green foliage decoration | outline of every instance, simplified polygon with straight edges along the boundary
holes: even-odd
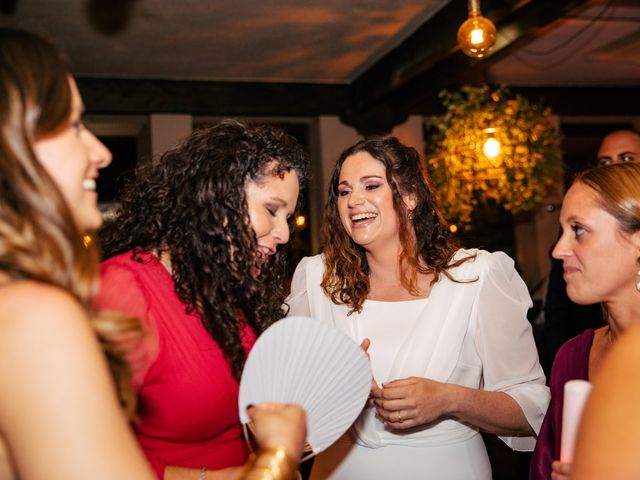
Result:
[[[425,155],[427,172],[438,194],[443,214],[447,220],[458,224],[463,228],[469,228],[472,212],[478,204],[493,200],[513,214],[535,210],[543,203],[548,187],[556,179],[561,167],[560,134],[552,122],[550,109],[539,103],[533,103],[521,95],[512,93],[505,87],[493,88],[486,86],[464,86],[456,92],[442,91],[440,97],[445,109],[445,115],[431,118],[426,125],[426,148]],[[483,146],[488,137],[494,137],[501,145],[501,153],[493,159],[483,153]]]

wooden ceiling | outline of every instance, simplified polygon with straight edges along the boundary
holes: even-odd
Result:
[[[437,92],[466,83],[503,83],[529,95],[543,97],[558,113],[572,115],[638,115],[640,108],[640,2],[636,0],[483,0],[483,14],[496,22],[499,37],[493,53],[483,60],[467,58],[456,47],[456,30],[466,17],[466,0],[238,0],[234,1],[188,0],[2,0],[0,24],[24,27],[51,35],[68,54],[89,112],[114,114],[179,113],[218,116],[298,116],[337,115],[364,134],[385,132],[411,114],[431,114],[439,112]]]

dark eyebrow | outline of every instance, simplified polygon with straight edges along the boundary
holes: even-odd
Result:
[[[630,150],[627,151],[619,152],[617,156],[620,157],[631,154],[631,155],[635,155],[638,153]]]
[[[384,178],[383,177],[376,175],[366,175],[368,176],[364,176],[359,179],[360,182],[366,181],[372,179],[376,179],[380,180]],[[345,180],[344,180],[338,183],[340,184],[337,185],[350,185],[348,184],[350,183]]]
[[[286,206],[287,204],[287,202],[283,199],[279,197],[273,196],[272,196],[268,198],[270,199],[268,200],[281,204],[282,206]]]

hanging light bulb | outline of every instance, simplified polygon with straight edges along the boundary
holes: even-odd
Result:
[[[488,128],[484,130],[484,131],[488,136],[484,142],[482,148],[483,152],[487,158],[491,160],[495,159],[501,152],[501,145],[499,141],[495,137],[496,128]]]
[[[482,16],[480,9],[480,0],[469,0],[468,7],[469,17],[459,28],[457,36],[460,49],[468,56],[480,58],[487,54],[494,46],[496,34],[496,28],[492,21]]]

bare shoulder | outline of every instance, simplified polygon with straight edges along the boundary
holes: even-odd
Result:
[[[635,325],[621,336],[617,349],[618,351],[616,355],[621,361],[632,360],[637,360],[640,356],[640,325]],[[637,366],[637,364],[633,366]]]
[[[51,347],[58,346],[54,350],[61,351],[60,346],[69,343],[84,345],[88,348],[94,348],[96,341],[82,306],[68,292],[54,286],[32,281],[17,281],[0,288],[0,355],[4,361],[20,358],[35,352],[42,358]]]
[[[634,381],[627,381],[631,378],[636,378],[640,368],[640,326],[634,326],[624,333],[612,348],[605,358],[602,371],[595,380],[596,383],[605,383],[614,384],[617,389],[640,392],[640,382]]]
[[[22,478],[44,478],[73,480],[87,478],[103,479],[126,478],[151,479],[148,469],[123,416],[103,353],[84,310],[71,294],[53,286],[24,281],[0,287],[0,418],[0,431],[10,448],[16,467]],[[105,448],[111,453],[105,456]]]
[[[44,322],[38,325],[46,330],[47,323],[56,324],[67,321],[73,322],[85,316],[82,308],[72,295],[60,288],[50,285],[33,281],[17,281],[4,286],[0,287],[0,330],[27,327],[33,322]]]

